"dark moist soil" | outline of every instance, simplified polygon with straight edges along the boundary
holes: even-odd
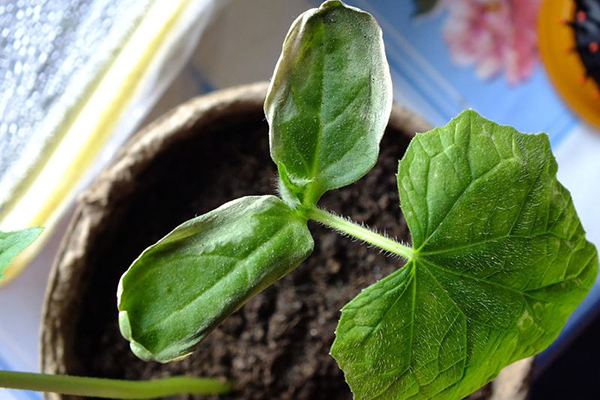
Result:
[[[90,289],[82,298],[74,351],[80,358],[80,364],[72,373],[103,377],[138,379],[181,374],[212,377],[228,377],[236,382],[237,390],[222,399],[282,399],[315,400],[352,399],[342,373],[329,353],[341,308],[364,288],[401,267],[403,262],[309,222],[315,241],[314,253],[292,273],[254,298],[217,328],[188,359],[164,365],[142,362],[133,355],[118,329],[115,293],[120,275],[144,248],[155,242],[180,223],[241,196],[274,193],[275,169],[269,155],[267,127],[259,112],[245,121],[226,121],[228,133],[203,132],[179,143],[154,161],[134,189],[134,202],[117,207],[114,214],[119,226],[108,227],[99,237],[99,244],[89,256],[89,262],[94,264],[94,275],[89,277]],[[367,176],[351,186],[326,194],[319,205],[405,241],[409,240],[406,223],[400,211],[396,180],[397,164],[409,142],[406,135],[389,130],[384,137],[379,162]]]

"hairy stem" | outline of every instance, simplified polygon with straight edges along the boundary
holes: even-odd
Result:
[[[54,375],[6,371],[0,371],[0,387],[14,389],[18,389],[86,396],[106,398],[135,399],[147,399],[182,394],[220,394],[227,393],[232,389],[231,384],[217,379],[186,377],[175,377],[144,381],[129,381],[123,380],[79,377],[64,375]]]
[[[414,254],[413,249],[406,246],[398,242],[348,220],[330,213],[324,210],[313,207],[306,212],[306,217],[327,226],[361,240],[372,245],[408,260],[412,259]]]

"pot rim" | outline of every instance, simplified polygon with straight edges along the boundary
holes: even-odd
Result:
[[[127,198],[133,190],[132,184],[155,156],[172,144],[194,135],[217,120],[262,109],[268,86],[268,81],[218,91],[194,98],[171,110],[133,135],[113,159],[78,197],[76,208],[52,266],[45,295],[41,324],[39,357],[41,372],[51,374],[72,373],[74,358],[69,352],[68,344],[74,340],[76,320],[69,317],[78,307],[77,289],[84,281],[84,276],[88,268],[85,259],[87,249],[93,247],[97,236],[94,232],[110,217],[112,207],[120,201]],[[533,357],[516,363],[502,371],[494,385],[491,400],[516,399],[529,375]],[[416,114],[395,103],[388,123],[411,137],[415,133],[428,130],[432,127]],[[511,387],[511,394],[504,393],[497,396],[495,388],[500,385],[505,389]],[[46,394],[48,399],[63,399],[59,394]]]

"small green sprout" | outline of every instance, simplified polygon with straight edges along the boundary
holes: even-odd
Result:
[[[314,244],[306,222],[312,220],[373,245],[406,261],[403,267],[365,290],[343,308],[331,353],[343,370],[356,399],[460,399],[493,379],[505,365],[543,351],[557,337],[567,318],[592,287],[598,268],[597,250],[587,240],[568,191],[556,179],[557,166],[546,134],[530,135],[497,124],[468,109],[444,126],[416,135],[399,164],[398,183],[402,208],[413,238],[410,247],[317,207],[323,193],[348,185],[365,175],[375,164],[392,105],[391,81],[380,28],[371,15],[337,1],[326,1],[320,8],[307,11],[291,25],[264,104],[270,128],[271,157],[279,169],[279,196],[256,196],[240,198],[183,224],[142,253],[122,277],[118,292],[121,330],[136,355],[145,360],[167,362],[185,356],[222,321],[252,297],[298,266],[312,251]]]
[[[0,279],[4,278],[3,274],[5,270],[13,261],[15,257],[37,239],[42,232],[44,228],[39,226],[16,231],[6,232],[0,231]]]

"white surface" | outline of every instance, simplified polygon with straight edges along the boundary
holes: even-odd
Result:
[[[555,151],[555,155],[559,165],[558,176],[559,180],[570,190],[577,210],[587,234],[588,239],[597,245],[600,245],[600,132],[594,130],[586,125],[581,125],[573,130]]]

